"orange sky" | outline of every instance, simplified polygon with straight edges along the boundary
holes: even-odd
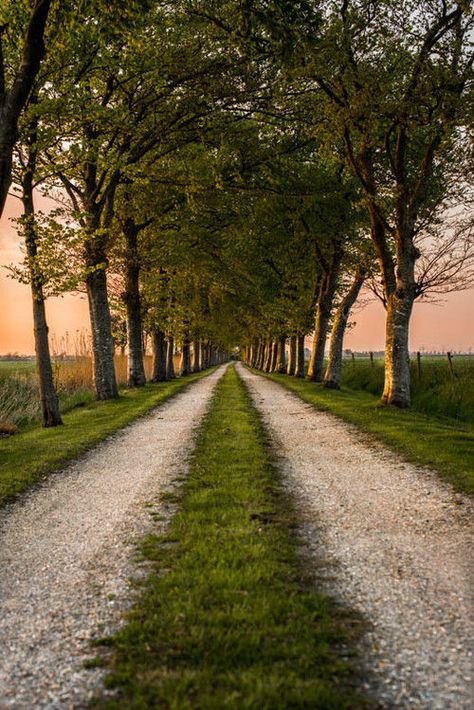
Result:
[[[0,223],[0,304],[0,355],[10,352],[29,354],[34,352],[33,331],[29,287],[13,281],[3,267],[22,258],[15,226],[8,218],[18,215],[20,210],[20,201],[11,197]],[[410,343],[411,349],[466,351],[474,348],[474,290],[448,295],[446,301],[439,305],[416,303],[412,320]],[[87,302],[84,296],[67,295],[61,298],[48,299],[47,310],[50,332],[58,340],[67,333],[72,339],[78,330],[88,329],[88,315]],[[356,326],[349,331],[346,337],[345,346],[356,351],[383,349],[384,337],[384,310],[378,302],[373,302],[355,314]]]

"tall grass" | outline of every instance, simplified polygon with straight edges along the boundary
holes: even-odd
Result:
[[[90,339],[86,334],[79,332],[73,337],[67,335],[58,340],[53,336],[51,340],[51,346],[54,384],[59,398],[61,412],[64,413],[93,399],[94,394],[93,371],[93,363]],[[40,420],[41,414],[39,391],[34,361],[13,360],[0,363],[0,424],[23,426]],[[127,355],[117,354],[114,358],[115,367],[118,384],[122,387],[127,385],[128,366]],[[144,361],[147,378],[151,378],[152,366],[152,357],[146,354]]]
[[[90,339],[86,334],[79,332],[73,337],[67,335],[58,340],[53,335],[51,342],[54,384],[59,397],[61,413],[64,413],[91,400],[94,395],[93,370],[93,362]],[[40,400],[34,361],[13,360],[0,362],[0,424],[23,426],[40,420],[41,415]],[[128,357],[124,354],[115,354],[114,359],[115,371],[119,387],[126,387],[128,378]],[[144,357],[144,364],[147,380],[151,380],[153,357],[147,353]],[[179,356],[175,354],[175,369],[179,367]]]
[[[474,357],[466,356],[453,357],[453,377],[451,374],[446,357],[425,357],[421,361],[421,379],[419,375],[416,361],[410,362],[412,390],[412,408],[417,411],[436,416],[448,417],[467,422],[474,423]],[[382,395],[384,379],[384,364],[382,359],[375,359],[372,367],[369,358],[356,358],[354,368],[350,360],[344,360],[342,378],[341,382],[343,386],[358,390],[364,390],[376,395]]]

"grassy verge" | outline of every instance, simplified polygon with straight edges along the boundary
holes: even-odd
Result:
[[[362,390],[342,389],[338,391],[328,390],[320,385],[296,378],[271,374],[266,376],[294,392],[304,400],[318,409],[330,412],[354,424],[404,455],[407,459],[433,468],[442,476],[451,482],[458,491],[471,495],[474,493],[474,427],[470,424],[447,418],[439,418],[414,411],[380,406],[378,397]]]
[[[412,409],[431,416],[446,417],[469,423],[474,425],[474,356],[454,356],[453,361],[453,372],[450,376],[446,357],[424,356],[421,361],[421,380],[418,372],[416,362],[412,359],[410,363],[411,377],[411,391]],[[382,394],[384,382],[384,359],[375,359],[373,365],[365,358],[356,358],[354,368],[349,360],[344,358],[341,382],[343,386],[355,390],[362,390],[378,396]]]
[[[105,402],[90,401],[80,402],[77,407],[63,416],[64,426],[51,429],[43,429],[38,423],[27,426],[14,436],[0,439],[0,504],[23,491],[40,477],[60,468],[65,464],[125,425],[147,412],[170,397],[190,383],[210,372],[209,371],[159,384],[150,384],[145,387],[121,391],[121,396],[116,400]]]
[[[303,577],[293,532],[295,521],[267,453],[260,421],[234,368],[230,368],[218,385],[209,414],[201,430],[189,474],[178,495],[180,505],[166,536],[148,538],[143,551],[154,566],[125,628],[112,639],[111,670],[106,685],[117,688],[117,696],[96,701],[100,708],[250,708],[296,708],[341,709],[361,707],[361,702],[349,689],[350,665],[334,651],[339,642],[347,640],[346,627],[327,599],[317,594]]]

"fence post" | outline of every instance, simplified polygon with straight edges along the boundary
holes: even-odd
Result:
[[[374,355],[372,351],[371,350],[369,354],[370,356],[370,361],[372,368],[374,365]]]
[[[451,352],[447,352],[447,356],[449,369],[451,378],[454,378],[454,371]]]
[[[418,350],[417,355],[417,368],[418,380],[421,381],[422,372],[421,363],[421,354]]]
[[[355,370],[355,356],[354,352],[351,352],[352,362],[352,368],[354,372]]]

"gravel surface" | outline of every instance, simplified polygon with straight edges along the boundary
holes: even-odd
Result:
[[[474,707],[472,653],[473,630],[472,597],[473,506],[470,501],[456,494],[431,472],[408,463],[383,446],[375,443],[355,428],[328,414],[319,412],[282,387],[239,366],[238,371],[245,381],[270,433],[286,483],[301,511],[303,542],[318,565],[325,559],[325,589],[342,602],[360,611],[369,622],[360,650],[365,667],[364,686],[382,708],[425,708],[431,710],[463,710]]]
[[[194,384],[143,418],[114,435],[59,474],[53,475],[40,487],[0,512],[0,708],[82,708],[101,682],[102,671],[84,669],[84,662],[95,656],[90,641],[116,629],[132,595],[129,576],[141,573],[136,558],[136,543],[152,526],[151,511],[166,517],[168,506],[158,498],[185,470],[195,428],[203,416],[215,385],[225,368],[219,370]]]

